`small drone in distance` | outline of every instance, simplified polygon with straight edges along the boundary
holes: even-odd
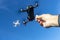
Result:
[[[19,24],[20,26],[20,24],[19,20],[15,20],[17,21],[13,21],[14,27],[17,27]]]
[[[35,2],[35,5],[29,5],[28,4],[27,9],[20,9],[19,12],[27,12],[28,16],[27,19],[29,20],[25,20],[24,19],[23,24],[29,23],[27,22],[32,21],[35,19],[34,12],[34,8],[38,7],[38,2]]]

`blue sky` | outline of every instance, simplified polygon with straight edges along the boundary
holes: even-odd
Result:
[[[42,14],[46,13],[44,14],[48,13],[56,15],[56,14],[60,14],[60,0],[4,0],[0,0],[0,40],[60,40],[60,27],[54,27],[50,28],[46,29],[48,28],[42,28],[44,27],[40,26],[38,22],[34,21],[27,23],[27,24],[25,27],[22,23],[22,19],[23,20],[27,17],[27,13],[18,13],[18,10],[22,8],[24,8],[25,10],[26,6],[27,6],[31,4],[32,5],[33,5],[35,1],[38,1],[39,5],[39,7],[35,8],[34,13],[35,11],[35,14],[39,13],[37,14]],[[15,27],[17,28],[14,27],[12,22],[16,20],[20,20],[21,23],[20,26]]]

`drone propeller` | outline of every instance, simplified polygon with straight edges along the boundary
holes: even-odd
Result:
[[[17,12],[26,12],[28,10],[22,9],[21,9]]]
[[[34,7],[35,9],[38,5],[38,1],[36,1]]]
[[[23,20],[23,24],[26,25],[29,21],[30,20]]]

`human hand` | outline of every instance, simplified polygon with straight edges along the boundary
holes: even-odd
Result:
[[[54,26],[58,26],[58,15],[54,15],[48,14],[44,14],[40,15],[36,15],[35,19],[36,17],[36,19],[39,23],[41,25],[44,27],[49,27]]]

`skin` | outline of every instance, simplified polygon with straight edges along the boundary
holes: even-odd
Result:
[[[37,22],[42,26],[44,27],[48,27],[48,28],[52,26],[52,27],[55,26],[59,26],[58,21],[58,15],[54,15],[48,14],[41,14],[43,15],[38,15],[35,17]]]
[[[42,27],[44,25],[42,24],[46,21],[42,20],[42,18],[37,18],[38,24],[39,22]]]

